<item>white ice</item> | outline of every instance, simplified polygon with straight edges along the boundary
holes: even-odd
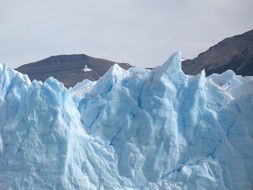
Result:
[[[253,188],[253,105],[252,77],[240,77],[229,71],[219,75],[213,75],[206,78],[204,72],[196,76],[189,76],[184,74],[181,69],[181,54],[175,53],[167,62],[151,71],[140,68],[131,68],[126,71],[115,65],[97,82],[84,81],[78,84],[74,88],[66,89],[63,84],[52,78],[47,79],[44,83],[36,81],[30,82],[27,76],[19,73],[6,66],[0,65],[0,189],[129,189],[181,189],[198,190],[202,189],[213,190],[245,190]]]

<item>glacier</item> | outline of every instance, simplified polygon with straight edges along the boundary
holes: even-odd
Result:
[[[65,88],[62,83],[53,78],[47,79],[44,83],[35,80],[31,82],[27,76],[17,72],[5,65],[0,65],[0,189],[48,189],[52,190],[65,189],[84,189],[91,190],[95,189],[158,190],[215,190],[249,190],[253,188],[253,77],[246,77],[238,76],[229,70],[222,74],[214,74],[206,78],[204,71],[196,76],[185,75],[181,69],[181,53],[175,53],[163,65],[150,70],[139,68],[130,68],[127,72],[115,64],[103,77],[96,82],[86,80],[69,89]]]

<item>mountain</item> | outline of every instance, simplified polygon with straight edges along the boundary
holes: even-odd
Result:
[[[195,75],[199,73],[204,69],[205,69],[207,75],[214,73],[221,73],[229,69],[233,70],[236,74],[240,75],[244,75],[253,76],[253,29],[243,34],[228,38],[225,39],[212,47],[210,47],[207,51],[200,54],[195,58],[191,60],[187,60],[182,63],[182,68],[184,72],[188,74]]]
[[[253,77],[245,77],[237,76],[230,70],[220,75],[216,74],[206,77],[203,72],[196,76],[185,75],[181,69],[181,59],[180,54],[174,54],[166,63],[151,70],[136,68],[125,70],[115,65],[102,77],[97,82],[85,81],[72,88],[67,89],[55,79],[49,78],[43,83],[35,81],[31,83],[27,76],[17,72],[5,66],[0,65],[0,189],[26,190],[35,189],[62,189],[75,190],[80,189],[95,190],[99,189],[149,190],[248,190],[253,189],[253,81]]]
[[[253,30],[252,30],[241,35],[240,35],[225,39],[205,52],[202,53],[194,59],[190,60],[186,60],[182,62],[182,69],[186,74],[195,75],[199,73],[204,69],[206,70],[206,74],[209,75],[213,73],[221,73],[230,69],[239,75],[246,75],[253,76]],[[77,54],[75,55],[60,55],[54,56],[32,63],[20,66],[16,70],[24,74],[27,74],[31,80],[35,79],[43,81],[52,76],[64,83],[65,87],[72,87],[79,82],[83,81],[84,79],[88,79],[92,81],[98,80],[115,62],[103,59],[95,58],[82,54]],[[132,65],[125,63],[116,63],[121,67],[128,70]]]
[[[84,79],[88,79],[92,81],[97,80],[114,64],[117,62],[110,61],[103,59],[95,58],[82,54],[75,54],[73,55],[64,55],[52,56],[45,59],[18,67],[16,70],[24,74],[27,74],[31,80],[36,79],[42,81],[44,81],[51,76],[52,76],[62,82],[63,82],[66,87],[73,87],[77,83],[84,80]],[[117,63],[121,68],[127,69],[131,67],[131,65],[124,63]]]

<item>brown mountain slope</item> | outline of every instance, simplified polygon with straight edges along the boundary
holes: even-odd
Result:
[[[216,45],[210,48],[205,52],[202,53],[197,57],[191,60],[187,60],[182,63],[182,68],[185,73],[193,75],[198,74],[201,70],[205,69],[208,76],[209,74],[216,73],[221,73],[229,69],[233,70],[236,74],[241,75],[253,75],[253,29],[243,34],[228,38],[225,39]]]
[[[40,61],[20,66],[16,69],[20,72],[28,75],[31,80],[36,79],[41,81],[45,81],[48,77],[52,76],[56,78],[60,81],[63,82],[66,87],[71,87],[82,80],[87,79],[94,81],[103,76],[106,71],[116,62],[109,61],[104,59],[95,58],[82,54],[77,54],[73,55],[64,55],[52,56],[48,58],[44,59]],[[126,63],[116,63],[124,69],[128,69],[132,66]]]

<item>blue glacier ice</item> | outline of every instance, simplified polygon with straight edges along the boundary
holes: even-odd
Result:
[[[105,190],[109,189],[176,190],[248,190],[253,189],[253,78],[237,76],[231,71],[206,77],[204,71],[196,76],[189,76],[184,74],[181,69],[181,53],[175,53],[162,65],[150,71],[142,68],[132,68],[126,71],[115,65],[97,82],[85,80],[72,88],[68,89],[55,79],[49,78],[43,83],[35,80],[31,82],[26,75],[21,74],[4,65],[0,65],[0,189],[27,189],[47,189],[51,190],[70,189]]]

